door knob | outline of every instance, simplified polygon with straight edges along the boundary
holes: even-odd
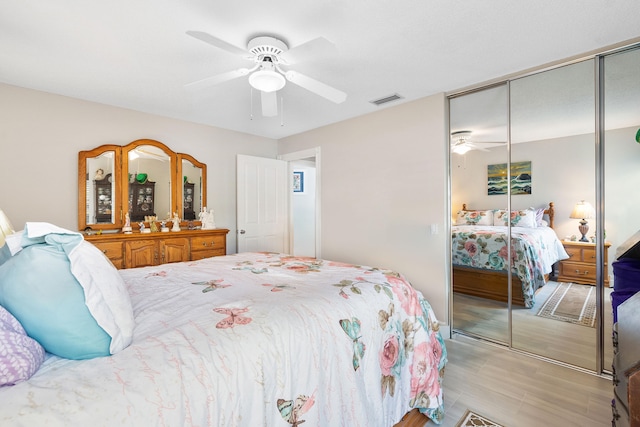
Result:
[[[239,230],[239,234],[245,234],[245,230],[243,229],[241,230]]]

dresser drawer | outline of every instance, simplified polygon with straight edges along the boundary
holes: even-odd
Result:
[[[208,229],[206,230],[184,230],[168,233],[133,233],[129,234],[111,233],[89,235],[85,236],[85,240],[93,244],[107,256],[117,269],[142,267],[152,265],[158,265],[171,262],[180,262],[226,255],[226,236],[229,231],[228,229]]]
[[[222,235],[213,236],[191,237],[191,248],[192,252],[203,250],[220,249],[224,249],[226,242],[226,236]]]
[[[596,263],[596,252],[595,248],[583,248],[582,253],[582,261],[593,264],[594,266]]]
[[[559,275],[571,279],[575,279],[576,283],[585,283],[584,280],[588,281],[587,283],[595,282],[596,276],[596,267],[594,264],[590,264],[577,262],[566,261],[562,261],[560,264]]]
[[[582,248],[576,247],[568,247],[564,246],[566,251],[569,256],[569,260],[574,261],[582,261]]]
[[[118,270],[123,268],[123,251],[121,242],[97,242],[93,243],[97,248],[105,254]]]
[[[212,249],[206,250],[192,251],[191,255],[191,259],[192,261],[196,261],[201,259],[213,257],[218,256],[222,256],[226,255],[226,251],[223,247],[219,249]]]

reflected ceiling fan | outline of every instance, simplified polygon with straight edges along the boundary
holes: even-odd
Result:
[[[240,68],[184,85],[188,90],[198,90],[249,75],[248,80],[250,85],[261,92],[262,110],[263,116],[272,117],[278,114],[276,92],[284,87],[287,81],[297,85],[313,93],[338,104],[346,100],[346,93],[305,75],[293,70],[285,70],[281,68],[315,57],[322,56],[335,50],[335,46],[323,37],[317,38],[290,49],[282,40],[269,36],[261,36],[253,38],[249,41],[246,50],[240,48],[205,32],[197,31],[187,31],[188,35],[216,47],[241,57],[254,63],[250,68]]]
[[[477,144],[504,144],[504,142],[488,141],[472,141],[471,136],[472,132],[467,130],[460,130],[462,131],[451,132],[451,152],[462,155],[471,150],[490,151],[485,148]]]

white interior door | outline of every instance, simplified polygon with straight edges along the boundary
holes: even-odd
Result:
[[[289,183],[287,176],[287,162],[280,160],[242,155],[237,155],[237,252],[247,252],[264,251],[284,253],[288,253],[287,214],[287,198]]]

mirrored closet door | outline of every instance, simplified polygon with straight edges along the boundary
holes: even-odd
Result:
[[[530,308],[512,304],[512,347],[595,371],[597,357],[596,296],[600,289],[596,286],[595,231],[596,182],[595,95],[595,61],[591,59],[512,80],[510,86],[511,163],[528,162],[530,166],[530,191],[526,194],[511,193],[512,210],[539,209],[553,202],[554,222],[552,228],[548,218],[544,218],[545,226],[517,229],[531,240],[532,256],[531,275],[543,274],[544,278],[531,277],[533,300]],[[579,227],[584,218],[572,218],[576,206],[582,202],[588,212],[584,220],[589,228],[583,240]],[[516,273],[524,279],[528,279],[523,262]],[[564,256],[563,249],[571,257],[558,262]],[[560,256],[554,256],[557,250]]]
[[[454,331],[500,343],[519,350],[597,372],[610,371],[612,357],[611,333],[612,317],[611,293],[615,284],[612,264],[616,259],[618,246],[640,229],[635,210],[640,205],[635,187],[640,177],[640,85],[640,51],[637,46],[511,79],[501,84],[453,95],[449,98],[451,142],[450,168],[452,227],[452,323]],[[540,250],[528,249],[522,239],[542,245]]]
[[[477,230],[491,232],[495,210],[508,210],[508,200],[504,172],[508,160],[507,139],[508,109],[508,89],[506,83],[496,86],[460,95],[450,100],[451,158],[451,194],[452,230],[452,292],[453,328],[465,333],[505,344],[509,343],[508,276],[503,272],[500,264],[504,259],[495,254],[493,248],[500,236],[487,234],[477,239]]]

